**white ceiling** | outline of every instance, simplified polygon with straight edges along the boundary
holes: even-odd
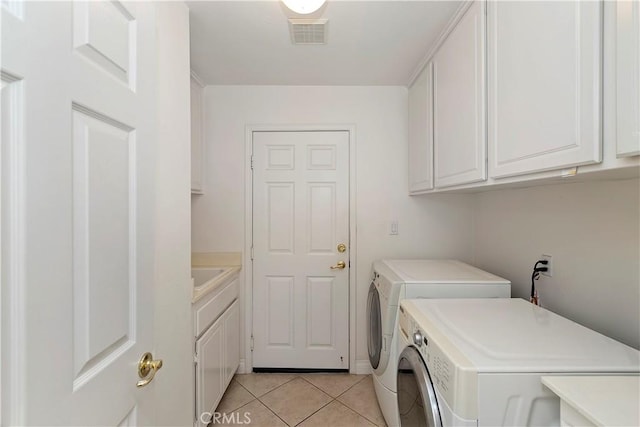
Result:
[[[308,16],[295,15],[278,0],[247,1],[237,0],[219,1],[187,1],[190,10],[191,24],[191,67],[205,84],[220,85],[406,85],[441,31],[460,5],[460,1],[365,1],[330,0],[317,12]],[[308,17],[329,19],[328,43],[324,45],[291,45],[287,18],[304,18]]]

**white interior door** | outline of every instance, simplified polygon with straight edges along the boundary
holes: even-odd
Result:
[[[345,131],[318,131],[314,132],[253,132],[253,235],[254,243],[253,286],[253,335],[254,341],[253,368],[294,368],[349,369],[348,307],[349,295],[349,134]],[[340,261],[345,263],[345,268],[335,268]],[[345,244],[344,252],[338,251],[339,244]]]
[[[2,298],[3,332],[2,337],[3,425],[151,425],[149,408],[155,383],[137,389],[137,363],[143,353],[152,350],[153,320],[153,258],[155,146],[155,31],[154,6],[148,2],[2,2],[2,99],[2,149],[3,173],[2,185]]]

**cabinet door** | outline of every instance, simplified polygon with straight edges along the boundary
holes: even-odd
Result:
[[[203,110],[202,105],[203,101],[202,97],[203,93],[203,88],[192,76],[191,81],[191,193],[202,194],[203,190],[203,157],[204,153],[203,146]]]
[[[409,137],[408,156],[409,178],[409,193],[414,194],[433,189],[433,74],[431,61],[419,75],[409,90],[408,98],[409,104]]]
[[[616,40],[617,48],[616,62],[617,94],[617,157],[631,156],[640,154],[640,2],[618,0],[616,4],[617,12],[616,20],[617,34]]]
[[[478,1],[472,4],[438,50],[433,59],[434,97],[434,159],[435,187],[444,187],[486,180],[485,69],[485,3]]]
[[[224,322],[222,317],[212,325],[196,343],[197,364],[196,367],[196,387],[197,411],[196,415],[199,420],[202,412],[212,412],[220,401],[224,392],[224,376],[225,372],[224,365],[224,347],[225,343],[224,334]]]
[[[237,299],[227,310],[224,316],[225,342],[225,368],[224,381],[225,387],[229,384],[239,365],[240,355],[240,333],[239,304]]]
[[[488,41],[488,127],[491,177],[503,177],[601,162],[601,59],[602,3],[594,1],[529,1],[525,2],[493,1],[488,3],[487,33]]]

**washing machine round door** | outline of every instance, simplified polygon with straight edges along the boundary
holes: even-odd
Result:
[[[368,335],[368,352],[371,365],[373,369],[377,369],[380,361],[382,346],[382,324],[380,302],[379,294],[374,282],[372,282],[369,289],[367,303]]]
[[[397,399],[400,418],[401,427],[417,426],[442,427],[442,422],[434,388],[428,370],[419,353],[414,347],[407,347],[401,354],[398,362],[397,385]]]

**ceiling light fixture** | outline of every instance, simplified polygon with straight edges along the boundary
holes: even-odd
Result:
[[[327,0],[282,0],[283,2],[289,9],[298,14],[309,14],[314,12],[321,8],[326,1]]]

